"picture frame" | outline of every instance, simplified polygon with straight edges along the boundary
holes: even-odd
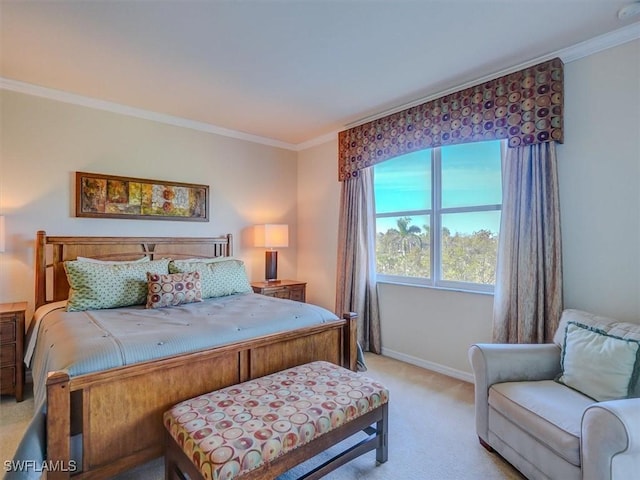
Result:
[[[209,186],[205,185],[100,174],[84,172],[76,172],[75,217],[135,219],[157,220],[192,221],[209,222]]]

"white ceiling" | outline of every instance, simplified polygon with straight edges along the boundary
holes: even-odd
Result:
[[[640,17],[619,21],[617,10],[629,2],[612,0],[366,0],[88,1],[1,1],[0,20],[1,77],[198,122],[274,140],[285,146],[295,146],[338,131],[349,123],[528,62],[629,25]]]

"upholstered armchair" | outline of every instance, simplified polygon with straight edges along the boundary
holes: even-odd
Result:
[[[469,356],[475,379],[475,400],[476,432],[482,445],[489,450],[497,452],[530,479],[545,479],[626,480],[640,477],[640,359],[640,324],[625,323],[575,310],[565,310],[552,344],[527,345],[479,344],[470,347]]]

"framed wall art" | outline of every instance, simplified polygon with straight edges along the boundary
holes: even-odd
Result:
[[[209,221],[209,186],[203,185],[126,177],[80,172],[76,172],[76,217],[170,220],[193,221]]]

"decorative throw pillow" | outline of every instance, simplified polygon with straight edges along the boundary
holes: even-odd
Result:
[[[147,293],[147,272],[162,274],[168,273],[169,258],[147,262],[135,263],[126,262],[122,264],[106,264],[77,261],[69,261],[63,262],[70,288],[67,306],[67,311],[79,311],[121,307],[146,303]]]
[[[208,298],[225,296],[237,293],[245,293],[252,292],[251,286],[247,278],[244,263],[240,260],[227,257],[221,257],[207,261],[197,261],[193,262],[179,261],[172,261],[169,265],[169,272],[174,273],[196,271],[200,273],[203,298]]]
[[[187,272],[185,273],[163,274],[147,273],[148,289],[146,308],[158,308],[202,301],[202,292],[199,272]]]
[[[640,368],[640,345],[638,341],[611,336],[604,332],[575,322],[568,322],[566,330],[562,359],[563,372],[558,381],[598,401],[603,401],[624,398],[628,397],[633,382],[637,380],[637,368]]]

